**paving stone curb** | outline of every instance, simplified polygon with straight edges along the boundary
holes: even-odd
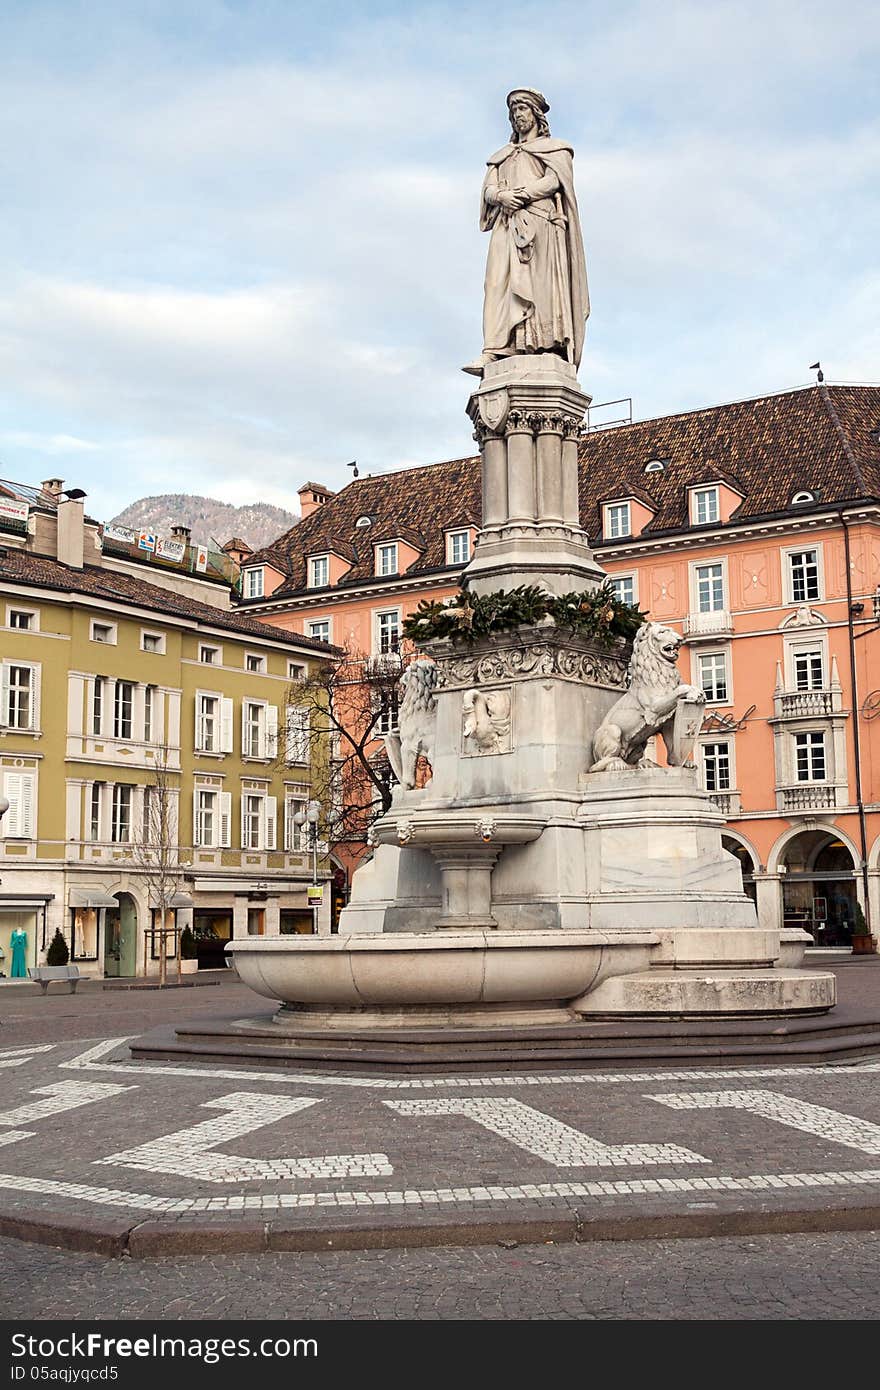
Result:
[[[577,1210],[565,1215],[549,1215],[538,1210],[508,1218],[477,1212],[466,1221],[438,1218],[419,1221],[331,1220],[309,1225],[289,1220],[231,1222],[221,1226],[197,1221],[135,1221],[124,1218],[69,1218],[25,1211],[0,1217],[0,1236],[61,1249],[118,1258],[150,1259],[163,1257],[274,1252],[307,1252],[477,1246],[499,1244],[520,1245],[704,1238],[749,1235],[810,1234],[880,1230],[880,1203],[824,1209],[793,1206],[771,1210],[733,1210],[709,1212],[643,1212],[639,1214],[599,1216]]]

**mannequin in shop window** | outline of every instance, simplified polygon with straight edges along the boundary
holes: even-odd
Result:
[[[26,956],[27,952],[27,933],[24,929],[16,928],[11,933],[10,942],[12,954],[12,958],[10,978],[27,978]]]

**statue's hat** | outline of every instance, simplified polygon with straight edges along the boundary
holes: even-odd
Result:
[[[516,98],[523,99],[539,110],[542,114],[546,114],[550,108],[549,104],[542,93],[536,89],[523,87],[512,89],[508,94],[506,100],[509,109]]]

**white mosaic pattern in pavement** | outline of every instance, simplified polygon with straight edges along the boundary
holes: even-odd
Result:
[[[0,1173],[0,1189],[66,1198],[101,1206],[145,1211],[157,1214],[189,1214],[215,1212],[272,1212],[304,1208],[368,1206],[373,1207],[456,1205],[562,1198],[602,1199],[650,1195],[671,1196],[724,1194],[880,1186],[880,1169],[848,1171],[801,1172],[744,1176],[602,1180],[584,1182],[473,1186],[375,1191],[288,1193],[203,1198],[164,1196]]]
[[[676,1110],[709,1109],[733,1109],[742,1110],[829,1141],[847,1146],[872,1155],[880,1155],[880,1126],[860,1118],[769,1090],[740,1090],[673,1093],[647,1097]]]
[[[331,1155],[313,1158],[290,1158],[266,1160],[215,1152],[216,1146],[234,1140],[320,1103],[319,1099],[237,1092],[205,1102],[203,1107],[227,1112],[221,1117],[212,1118],[133,1148],[96,1160],[100,1164],[120,1166],[220,1183],[390,1175],[394,1170],[383,1153]]]
[[[559,1168],[697,1164],[712,1161],[683,1147],[667,1144],[633,1144],[609,1146],[512,1097],[486,1099],[450,1099],[399,1101],[383,1101],[385,1105],[401,1115],[414,1116],[463,1116],[520,1148]]]
[[[23,1065],[30,1060],[33,1056],[53,1050],[56,1044],[45,1044],[19,1048],[0,1050],[0,1069],[8,1069]]]
[[[32,1094],[46,1097],[46,1099],[22,1105],[0,1113],[0,1125],[11,1126],[51,1117],[138,1088],[110,1083],[84,1082],[66,1080],[33,1089]]]

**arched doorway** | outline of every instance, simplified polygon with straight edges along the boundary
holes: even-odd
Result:
[[[799,927],[810,932],[817,946],[846,947],[850,945],[856,905],[856,867],[852,851],[833,831],[809,830],[794,836],[784,847],[780,857],[780,870],[784,869],[783,888],[783,923],[785,927]]]
[[[744,892],[753,902],[757,903],[757,891],[754,879],[755,860],[750,850],[740,841],[727,834],[722,834],[722,847],[737,859],[741,867]]]
[[[105,917],[104,952],[104,974],[108,977],[133,977],[136,973],[137,951],[137,906],[132,896],[125,892],[119,892],[114,895],[118,908],[107,908]]]

